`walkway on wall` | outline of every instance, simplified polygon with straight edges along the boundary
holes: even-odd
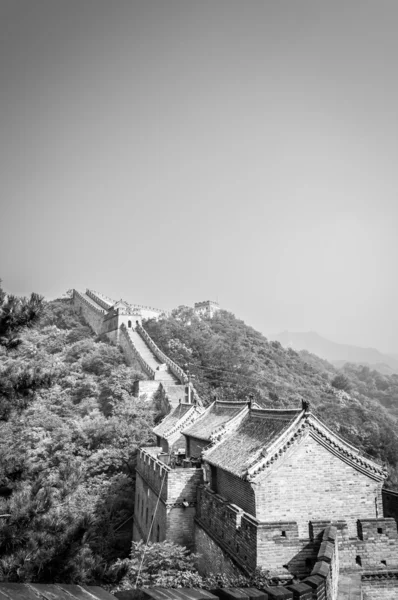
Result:
[[[161,361],[156,357],[154,353],[151,349],[146,342],[136,330],[132,329],[128,329],[128,334],[136,349],[139,353],[144,361],[149,365],[149,367],[155,371],[162,365]],[[167,370],[163,370],[159,373],[159,377],[156,377],[157,380],[166,382],[172,384],[180,383],[175,375],[171,373]]]

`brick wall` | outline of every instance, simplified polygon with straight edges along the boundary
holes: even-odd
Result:
[[[184,546],[193,551],[194,543],[194,519],[196,511],[196,506],[191,505],[187,507],[181,506],[173,506],[168,509],[167,520],[167,539],[173,542]]]
[[[234,576],[238,574],[237,567],[231,559],[199,524],[195,522],[194,537],[194,544],[195,550],[199,555],[196,565],[199,572],[203,575],[223,573],[228,576]]]
[[[160,494],[160,499],[154,520],[154,529],[151,537],[152,541],[156,541],[159,531],[160,541],[166,539],[191,548],[193,544],[194,517],[196,512],[196,502],[197,488],[203,481],[203,474],[202,469],[190,468],[180,468],[172,469],[157,459],[155,455],[161,452],[161,447],[150,448],[151,454],[141,449],[138,454],[136,471],[137,475],[135,517],[136,522],[135,535],[148,535],[151,515],[155,513],[154,507]]]
[[[217,469],[217,492],[229,501],[234,503],[241,507],[246,512],[254,516],[255,516],[255,497],[253,487],[250,483],[239,478],[221,469]]]
[[[396,600],[398,597],[398,571],[387,571],[383,573],[364,573],[361,578],[362,596],[362,600]]]
[[[73,299],[73,305],[77,311],[81,313],[85,321],[86,321],[96,334],[102,333],[102,329],[104,314],[98,311],[94,307],[92,307],[86,302],[83,299],[77,292],[74,292]]]
[[[210,442],[198,439],[190,436],[186,436],[186,440],[187,456],[196,458],[200,456],[203,449],[209,446]]]
[[[196,522],[219,547],[229,557],[244,571],[252,572],[256,567],[282,571],[284,566],[294,575],[303,576],[309,574],[316,558],[320,540],[299,539],[297,524],[292,522],[262,523],[206,486],[201,486],[198,490],[197,516]],[[195,551],[205,551],[197,547]]]
[[[298,522],[299,530],[299,537],[308,537],[308,521],[315,519],[327,519],[331,521],[346,519],[350,536],[357,537],[357,518],[371,518],[376,516],[375,500],[378,506],[378,514],[382,515],[381,496],[381,483],[358,471],[333,454],[311,437],[307,435],[298,447],[291,448],[284,457],[265,474],[256,489],[256,517],[261,521],[284,520],[293,520]]]
[[[298,577],[309,575],[312,567],[316,560],[319,544],[319,540],[312,540],[308,538],[299,538],[298,533],[298,527],[296,522],[278,521],[280,522],[259,523],[257,535],[257,565],[261,567],[270,569],[276,571],[280,571],[283,567],[292,574]]]
[[[354,538],[348,538],[345,534],[339,541],[339,557],[341,570],[349,572],[367,570],[384,570],[388,568],[398,569],[398,541],[396,523],[394,519],[387,519],[364,519],[357,522],[358,537]]]
[[[134,516],[135,526],[133,529],[133,538],[135,542],[141,539],[147,540],[153,518],[153,523],[149,540],[154,542],[158,541],[162,541],[166,539],[167,531],[167,508],[164,502],[157,502],[158,496],[142,477],[137,472],[136,481]]]

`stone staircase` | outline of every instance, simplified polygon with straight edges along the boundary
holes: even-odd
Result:
[[[155,380],[161,381],[172,384],[180,383],[176,376],[168,370],[166,365],[159,360],[143,338],[136,329],[128,329],[128,335],[136,350],[146,364],[149,366],[151,370],[155,372]]]

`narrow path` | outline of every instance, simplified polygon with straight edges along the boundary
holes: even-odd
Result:
[[[132,329],[128,329],[129,336],[138,352],[147,364],[154,370],[162,364],[160,360],[156,357],[145,341],[138,332]],[[162,371],[161,380],[174,384],[179,383],[177,379],[173,374],[168,371]]]

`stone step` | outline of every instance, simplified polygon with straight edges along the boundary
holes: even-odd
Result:
[[[143,359],[152,369],[156,371],[163,363],[157,358],[153,352],[149,347],[146,342],[140,335],[137,331],[128,329],[129,335],[135,347]],[[177,381],[176,377],[167,370],[162,370],[157,379],[174,383]]]

